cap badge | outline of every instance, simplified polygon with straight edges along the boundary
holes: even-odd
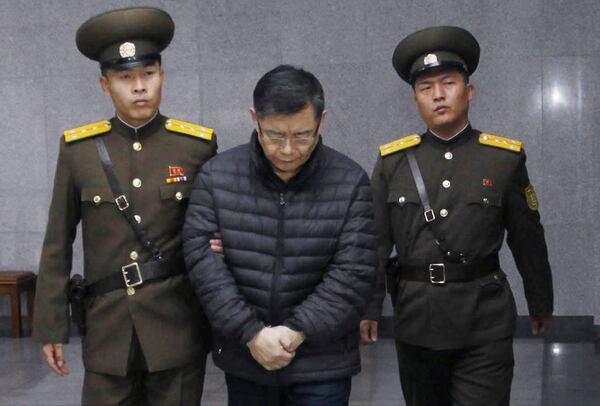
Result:
[[[425,65],[429,65],[438,63],[438,60],[436,55],[434,54],[427,54],[424,58],[424,63]]]
[[[119,49],[120,56],[123,58],[134,57],[136,53],[136,48],[134,44],[130,42],[126,42],[122,44],[121,45]]]

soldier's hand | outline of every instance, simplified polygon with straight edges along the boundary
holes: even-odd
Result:
[[[549,317],[543,317],[531,316],[532,334],[535,336],[542,335],[548,328],[550,324],[551,318]]]
[[[295,355],[295,352],[288,352],[282,345],[280,341],[282,335],[280,331],[276,329],[268,327],[265,327],[249,342],[247,344],[254,359],[264,368],[271,371],[280,369],[286,366],[291,362]]]
[[[360,331],[362,343],[366,345],[374,343],[378,340],[378,322],[371,320],[362,320],[360,323]]]
[[[304,333],[296,331],[282,325],[272,328],[280,333],[280,342],[285,350],[291,353],[295,353],[296,349],[304,342],[305,338]]]
[[[223,247],[220,233],[219,232],[215,232],[213,236],[215,238],[210,240],[210,246],[212,251],[219,255],[223,256]]]
[[[69,374],[69,369],[66,365],[66,361],[64,357],[64,348],[63,344],[43,344],[42,349],[48,365],[56,374],[60,376],[64,376]]]

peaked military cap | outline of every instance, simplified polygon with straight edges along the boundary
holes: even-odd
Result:
[[[145,64],[152,61],[160,61],[160,52],[166,48],[172,40],[174,32],[174,22],[168,13],[160,9],[151,7],[134,7],[114,10],[94,16],[81,25],[76,34],[76,43],[79,50],[82,54],[91,59],[99,62],[102,69],[113,68],[124,69]]]
[[[400,77],[409,84],[413,84],[419,75],[440,68],[455,68],[461,70],[469,76],[476,70],[479,61],[480,49],[478,42],[470,32],[462,28],[451,26],[438,26],[424,29],[409,35],[398,44],[393,55],[393,65]]]

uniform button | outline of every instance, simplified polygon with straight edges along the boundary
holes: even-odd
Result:
[[[451,186],[451,182],[449,180],[445,180],[442,182],[442,186],[447,189],[448,188]]]
[[[402,196],[398,199],[398,203],[401,205],[402,205],[406,202],[406,198],[403,196]]]
[[[134,217],[135,219],[138,224],[141,223],[141,216],[137,215],[134,215]]]
[[[95,204],[99,204],[101,201],[102,200],[100,196],[99,195],[96,195],[93,197],[93,201]]]
[[[447,217],[448,215],[448,211],[445,209],[441,209],[440,212],[440,216],[443,217]]]
[[[175,195],[175,198],[180,201],[181,200],[183,199],[183,194],[181,192],[177,192]]]
[[[141,179],[137,178],[135,178],[132,182],[133,186],[136,188],[140,188],[142,186],[142,182]]]
[[[444,156],[446,160],[451,160],[453,158],[453,154],[450,152],[446,152]]]
[[[138,259],[138,253],[136,251],[132,251],[129,255],[131,260],[133,260],[134,261]]]
[[[133,145],[133,150],[137,152],[141,151],[142,147],[142,144],[139,142],[134,142]]]

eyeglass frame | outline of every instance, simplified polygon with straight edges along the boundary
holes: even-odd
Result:
[[[292,136],[292,137],[281,136],[283,137],[276,140],[266,135],[263,131],[258,118],[256,120],[259,135],[268,141],[272,145],[279,147],[284,146],[288,139],[292,147],[306,147],[311,144],[307,141],[312,141],[317,137],[321,122],[321,116],[317,122],[316,128],[312,134],[305,139]],[[297,142],[300,141],[300,143]]]

